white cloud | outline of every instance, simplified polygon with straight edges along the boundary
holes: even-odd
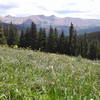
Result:
[[[1,4],[4,5],[8,5],[10,4],[18,6],[14,8],[14,7],[8,10],[7,9],[5,13],[0,14],[2,15],[6,15],[9,14],[15,16],[23,16],[34,15],[43,14],[48,16],[51,15],[55,15],[61,17],[73,17],[90,18],[99,18],[100,16],[100,0],[4,0],[0,0],[0,6]],[[62,13],[58,13],[55,11],[59,11],[61,12],[62,10]],[[64,10],[64,14],[63,12]],[[66,14],[65,12],[66,10]]]

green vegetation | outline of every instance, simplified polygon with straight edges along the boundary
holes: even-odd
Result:
[[[38,50],[44,52],[54,53],[65,54],[72,56],[76,56],[76,57],[80,55],[84,58],[93,59],[91,60],[96,60],[100,59],[100,32],[87,33],[89,34],[84,33],[84,35],[78,35],[76,30],[72,22],[69,28],[69,34],[70,35],[66,36],[62,29],[62,32],[60,32],[60,30],[55,27],[55,29],[52,25],[48,30],[42,27],[41,26],[39,30],[36,25],[33,21],[32,24],[31,23],[30,27],[22,28],[21,29],[11,23],[7,25],[1,25],[0,28],[0,45],[4,45],[4,44],[9,46],[12,47],[15,45],[18,45],[18,47],[25,48],[29,48],[33,50]]]
[[[4,35],[3,28],[0,24],[0,44],[2,45],[6,44],[6,39]]]
[[[100,61],[91,61],[86,59],[82,59],[81,56],[77,57],[70,57],[65,55],[61,55],[46,53],[24,49],[3,47],[0,47],[0,100],[100,100]]]

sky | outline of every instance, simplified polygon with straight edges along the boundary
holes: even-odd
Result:
[[[20,17],[24,17],[32,15],[44,15],[48,16],[53,15],[60,17],[72,17],[81,18],[96,19],[100,19],[100,0],[0,0],[0,16],[4,16],[8,15]]]

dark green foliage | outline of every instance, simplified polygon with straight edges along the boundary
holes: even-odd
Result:
[[[54,49],[53,50],[55,53],[58,52],[58,31],[55,27],[54,34],[54,38],[53,36],[54,41],[53,46]]]
[[[73,24],[71,22],[71,25],[69,29],[69,55],[75,55],[73,56],[77,55],[77,34],[75,29],[74,28]]]
[[[31,47],[30,40],[30,30],[31,29],[27,28],[24,36],[24,42],[23,40],[24,43],[22,44],[26,44],[22,46],[26,48],[28,47]]]
[[[58,46],[59,53],[63,53],[61,54],[66,53],[66,49],[67,45],[65,44],[67,44],[65,38],[64,32],[62,31],[61,35],[60,35],[58,43],[59,43]]]
[[[18,45],[19,39],[19,38],[16,27],[11,23],[8,30],[8,36],[7,43],[9,46],[14,45]]]
[[[0,24],[0,44],[6,44],[6,39],[4,33],[3,28]]]
[[[42,42],[41,44],[43,36],[43,30],[44,29],[40,28],[38,34],[38,46],[37,46],[40,51],[42,47]]]
[[[25,35],[22,29],[21,34],[19,44],[20,47],[25,47],[25,41],[26,43],[25,39]]]
[[[50,25],[49,35],[47,41],[47,51],[52,52],[53,52],[53,37],[54,31],[52,27]]]
[[[29,35],[30,39],[29,40],[29,44],[33,50],[36,49],[37,49],[37,31],[36,24],[33,22],[32,22]]]
[[[69,29],[69,55],[73,55],[73,40],[74,28],[72,22],[71,25]]]
[[[83,37],[82,44],[81,42],[82,48],[81,53],[82,57],[88,57],[89,49],[89,45],[87,37],[87,36],[86,32]]]
[[[38,42],[37,46],[38,44],[38,49],[42,51],[45,51],[46,49],[46,33],[45,29],[40,28],[38,36]]]
[[[95,40],[95,39],[100,41],[100,31],[95,31],[97,32],[88,33],[87,36],[90,40]]]
[[[73,41],[73,55],[76,56],[78,55],[78,43],[77,38],[77,34],[76,30],[74,30]]]
[[[4,26],[4,33],[6,40],[8,40],[9,30],[9,26]]]
[[[25,46],[23,47],[28,47],[34,50],[37,49],[37,31],[36,24],[32,22],[31,27],[26,29],[26,31],[24,37],[24,42]]]
[[[50,25],[49,37],[48,35],[47,46],[47,51],[56,53],[57,52],[58,44],[57,46],[58,42],[58,36],[57,29],[54,30]]]
[[[18,30],[18,28],[16,28],[16,26],[11,23],[12,24],[5,26],[7,27],[1,26],[0,27],[0,44],[6,44],[6,40],[9,46],[15,45],[19,45],[21,47],[29,48],[33,50],[38,50],[48,52],[54,53],[67,54],[71,56],[78,56],[80,55],[85,58],[94,59],[100,59],[100,41],[99,32],[95,32],[95,34],[92,33],[90,34],[78,35],[77,34],[76,30],[72,22],[69,28],[69,36],[65,36],[63,30],[62,33],[58,35],[59,32],[58,31],[55,27],[55,30],[51,25],[50,27],[49,34],[48,32],[46,36],[46,30],[44,28],[40,28],[39,32],[37,32],[37,28],[35,23],[33,21],[31,25],[31,26],[22,31]],[[21,33],[19,39],[19,33]],[[95,35],[96,34],[98,35]]]
[[[97,40],[93,40],[95,41],[91,41],[89,51],[89,58],[92,59],[98,59],[100,56],[100,42]]]

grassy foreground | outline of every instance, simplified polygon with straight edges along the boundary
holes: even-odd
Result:
[[[100,100],[100,61],[92,61],[84,59],[80,57],[71,57],[64,55],[60,55],[45,53],[28,50],[23,50],[14,49],[6,47],[0,47],[0,100]]]

